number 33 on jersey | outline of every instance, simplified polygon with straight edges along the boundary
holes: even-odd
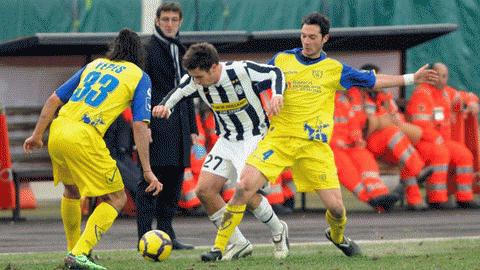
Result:
[[[99,132],[103,136],[108,126],[114,121],[116,116],[126,109],[132,100],[131,106],[134,121],[150,121],[151,101],[151,81],[147,74],[142,71],[138,66],[126,61],[118,61],[114,62],[108,59],[100,58],[85,66],[74,75],[64,84],[55,91],[57,95],[65,104],[60,111],[59,115],[70,119],[74,121],[79,121],[94,126]]]

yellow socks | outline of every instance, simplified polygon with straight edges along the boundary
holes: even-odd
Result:
[[[334,242],[338,244],[342,243],[343,241],[346,222],[347,222],[346,213],[345,209],[343,209],[343,213],[342,217],[338,218],[334,217],[330,212],[328,209],[326,212],[326,220],[330,227],[330,236],[333,241]]]
[[[77,242],[80,237],[81,227],[81,212],[80,199],[73,199],[62,197],[61,204],[61,215],[65,233],[67,243],[67,247],[68,251],[71,251]]]
[[[214,249],[219,249],[223,253],[225,250],[229,240],[235,229],[240,223],[243,217],[244,213],[246,209],[246,204],[242,205],[233,205],[227,204],[225,212],[223,216],[222,222],[218,229],[217,234],[214,245]]]
[[[75,256],[83,254],[89,254],[92,249],[98,242],[103,234],[107,232],[111,226],[118,215],[118,213],[116,209],[108,203],[103,202],[97,206],[91,215],[88,219],[85,229],[77,243],[71,252]]]

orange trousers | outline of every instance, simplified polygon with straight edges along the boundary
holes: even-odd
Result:
[[[367,147],[377,158],[381,158],[386,161],[393,164],[399,164],[401,169],[400,174],[400,178],[401,182],[405,188],[405,194],[408,205],[414,205],[422,203],[422,198],[417,181],[417,177],[425,165],[425,164],[417,151],[412,144],[408,137],[396,126],[392,126],[374,132],[367,138]]]

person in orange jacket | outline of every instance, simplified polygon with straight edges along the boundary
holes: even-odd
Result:
[[[465,144],[471,151],[474,156],[474,164],[473,168],[475,173],[474,177],[473,190],[474,194],[480,194],[480,164],[478,156],[480,152],[478,120],[479,106],[479,98],[474,93],[466,91],[458,91],[462,101],[461,111],[454,113],[459,114],[456,118],[457,122],[461,122],[464,124],[459,128],[457,123],[452,129],[453,133],[451,138]]]
[[[391,194],[388,188],[381,179],[377,162],[371,152],[366,149],[366,143],[362,136],[361,128],[357,118],[355,118],[346,92],[337,92],[335,99],[334,124],[333,134],[330,143],[333,151],[338,174],[341,184],[354,194],[361,201],[367,203],[379,212],[390,211],[399,198],[396,194]]]
[[[367,89],[361,90],[355,87],[349,90],[347,94],[351,97],[352,107],[356,117],[363,127],[369,118],[366,134],[367,147],[375,156],[389,163],[400,165],[400,183],[407,202],[407,209],[412,210],[424,210],[428,208],[424,202],[419,187],[418,182],[422,182],[431,174],[432,170],[430,167],[426,167],[424,162],[414,147],[411,139],[417,141],[420,136],[420,130],[405,123],[403,115],[400,112],[392,94],[388,92],[378,92]],[[378,67],[372,64],[368,64],[361,67],[361,69],[379,71]]]
[[[427,181],[427,197],[431,208],[449,208],[448,201],[447,181],[448,167],[449,162],[455,169],[455,175],[454,180],[456,184],[456,190],[455,195],[458,208],[480,208],[480,205],[473,200],[472,184],[473,182],[473,157],[471,152],[462,144],[451,139],[452,132],[451,127],[452,101],[451,97],[455,95],[455,90],[447,85],[448,77],[448,68],[442,63],[435,63],[432,68],[438,72],[439,76],[439,80],[434,84],[421,84],[415,89],[407,106],[407,112],[411,122],[421,128],[423,133],[423,137],[427,137],[431,140],[424,140],[419,142],[416,147],[427,162],[433,163],[433,158],[440,154],[446,159],[446,164],[435,167],[433,174]],[[431,153],[436,150],[436,154]],[[437,150],[442,149],[440,153]]]

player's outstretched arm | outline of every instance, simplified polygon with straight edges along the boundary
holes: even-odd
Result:
[[[376,82],[374,86],[375,89],[379,89],[388,87],[403,86],[415,84],[426,83],[434,84],[438,81],[439,77],[437,72],[432,69],[428,69],[428,63],[419,69],[413,74],[396,75],[376,74]]]
[[[42,142],[43,135],[48,126],[53,119],[56,111],[60,107],[64,104],[60,98],[54,92],[47,100],[44,105],[42,109],[38,120],[34,130],[31,136],[25,140],[23,146],[24,152],[28,154],[32,152],[33,149],[37,148],[41,148],[43,145],[43,140]]]
[[[153,192],[152,195],[157,195],[161,192],[163,188],[163,184],[159,182],[159,181],[152,171],[150,163],[149,149],[150,137],[149,131],[147,123],[140,121],[135,121],[133,124],[133,131],[135,144],[137,147],[138,154],[143,171],[144,177],[149,185],[145,190],[145,192]]]

